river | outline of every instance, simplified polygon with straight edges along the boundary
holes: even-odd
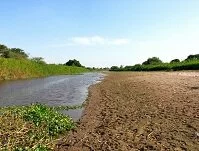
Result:
[[[102,80],[104,76],[102,73],[88,73],[80,75],[64,75],[33,79],[25,80],[3,81],[0,82],[0,106],[24,105],[28,105],[32,103],[36,103],[36,102],[49,105],[50,106],[59,106],[74,105],[78,105],[82,104],[85,100],[88,94],[88,88],[89,86],[98,82]],[[63,111],[64,114],[70,115],[73,119],[78,120],[81,115],[82,109]]]

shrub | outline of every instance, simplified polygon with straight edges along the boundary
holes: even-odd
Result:
[[[148,59],[146,60],[148,61],[143,62],[142,65],[148,65],[159,64],[163,62],[158,58],[156,57],[153,57]]]
[[[70,60],[64,64],[67,66],[73,66],[82,67],[82,66],[79,61],[78,61],[75,59],[71,60]]]
[[[121,69],[117,66],[112,66],[110,69],[110,71],[119,71]]]
[[[179,63],[181,61],[178,59],[173,59],[173,61],[172,59],[170,63]]]

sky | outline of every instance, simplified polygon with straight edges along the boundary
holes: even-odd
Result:
[[[12,47],[20,48],[29,53],[31,57],[43,57],[49,63],[64,63],[71,59],[78,59],[83,66],[96,67],[110,67],[114,65],[132,65],[144,62],[147,58],[155,56],[166,62],[178,58],[182,60],[191,54],[199,54],[199,0],[109,0],[1,0],[0,7],[0,43]]]

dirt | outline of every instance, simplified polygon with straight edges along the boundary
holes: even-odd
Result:
[[[153,150],[162,151],[198,151],[199,149],[199,72],[142,72],[133,72],[131,73],[111,73],[100,83],[91,87],[87,104],[79,125],[76,130],[72,132],[64,139],[57,144],[57,150],[80,151],[155,151]]]

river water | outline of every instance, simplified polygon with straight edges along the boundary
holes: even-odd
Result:
[[[38,102],[39,103],[46,104],[51,106],[78,105],[82,104],[85,100],[88,94],[88,88],[89,86],[98,82],[102,80],[104,76],[102,73],[88,73],[81,75],[65,75],[48,77],[44,78],[40,78],[28,80],[3,81],[0,82],[0,106],[24,105]],[[63,113],[72,116],[76,121],[81,115],[82,109],[63,111]]]

